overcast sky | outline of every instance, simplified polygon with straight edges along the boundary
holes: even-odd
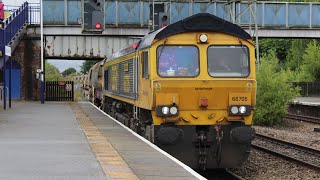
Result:
[[[26,2],[33,3],[40,3],[40,0],[2,0],[2,2],[6,5],[10,5],[19,6],[25,2],[28,1]]]

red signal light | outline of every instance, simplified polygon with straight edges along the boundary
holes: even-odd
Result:
[[[101,24],[99,23],[98,22],[95,26],[96,29],[101,29]]]
[[[131,47],[135,49],[136,49],[138,45],[136,44],[132,44]]]
[[[162,28],[167,26],[167,24],[162,24]]]

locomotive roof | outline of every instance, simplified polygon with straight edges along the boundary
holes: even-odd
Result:
[[[109,56],[108,61],[112,60],[125,55],[129,54],[138,50],[150,47],[155,39],[162,39],[169,36],[180,33],[187,32],[197,32],[201,31],[212,32],[221,32],[234,35],[239,37],[243,39],[251,39],[251,36],[247,32],[237,25],[230,22],[208,13],[199,13],[177,22],[169,25],[156,31],[152,32],[145,36],[136,44],[131,45],[115,53],[110,57]]]
[[[168,26],[151,33],[143,38],[140,43],[139,49],[143,49],[149,47],[155,39],[162,39],[171,35],[186,32],[196,32],[200,31],[213,32],[221,32],[234,35],[244,39],[251,39],[251,36],[247,32],[237,25],[230,22],[208,13],[199,13],[177,22],[169,25]]]

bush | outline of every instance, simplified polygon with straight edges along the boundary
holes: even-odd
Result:
[[[276,125],[281,123],[282,119],[286,116],[287,112],[287,108],[291,100],[299,95],[299,88],[292,88],[290,83],[287,82],[291,79],[292,73],[289,71],[279,70],[278,72],[277,69],[279,64],[279,60],[277,59],[275,51],[271,50],[261,58],[261,62],[260,69],[257,73],[257,102],[256,107],[257,109],[254,114],[254,124],[261,125],[271,126]]]
[[[301,70],[298,76],[300,81],[307,82],[320,81],[320,45],[315,41],[311,41],[308,45],[303,56],[303,63],[301,66]]]

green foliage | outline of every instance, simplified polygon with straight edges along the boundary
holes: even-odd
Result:
[[[77,76],[79,74],[76,72],[73,73],[65,77],[65,80],[68,81],[75,81],[74,76]]]
[[[84,62],[83,63],[81,67],[81,70],[80,70],[82,74],[87,74],[91,67],[99,61],[86,61]]]
[[[302,65],[303,59],[303,53],[305,50],[309,41],[310,40],[303,40],[299,39],[301,40],[292,40],[291,46],[289,50],[288,54],[286,58],[285,67],[294,71],[296,71],[300,70],[300,66]]]
[[[283,64],[286,59],[287,55],[291,45],[291,40],[287,39],[263,39],[259,41],[260,53],[261,55],[266,54],[271,50],[274,49],[277,57],[280,61]]]
[[[283,70],[277,70],[279,64],[279,60],[277,59],[275,51],[271,50],[261,58],[260,71],[257,72],[257,84],[258,82],[257,91],[257,109],[254,114],[254,123],[260,125],[272,126],[281,123],[282,119],[286,116],[287,112],[287,106],[291,100],[299,95],[299,88],[292,88],[288,82],[292,76],[292,72]]]
[[[72,68],[69,68],[65,70],[62,72],[62,76],[65,77],[77,72],[74,68],[70,67]]]
[[[301,66],[301,70],[298,76],[299,80],[305,82],[320,81],[320,44],[313,40],[308,45],[303,56],[303,62]]]
[[[59,81],[64,80],[64,79],[57,68],[51,64],[46,61],[45,64],[45,80],[48,81]]]

